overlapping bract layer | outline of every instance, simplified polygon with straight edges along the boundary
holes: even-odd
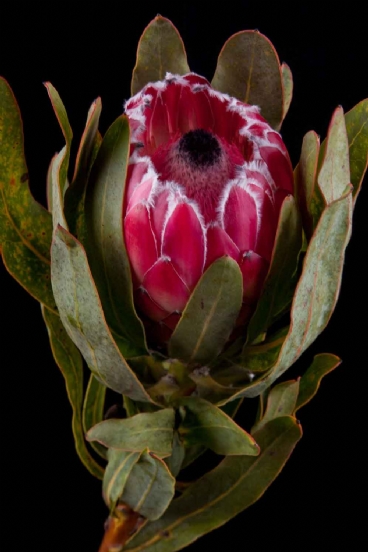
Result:
[[[132,268],[136,302],[140,311],[153,321],[160,323],[163,340],[174,329],[194,287],[205,270],[218,258],[228,255],[238,262],[243,276],[243,305],[241,322],[246,322],[259,296],[270,263],[280,208],[285,197],[293,192],[293,175],[289,156],[281,138],[260,115],[257,107],[248,105],[214,90],[203,77],[191,73],[182,77],[168,74],[165,80],[150,84],[127,102],[125,107],[132,131],[130,163],[128,173],[124,211],[124,226],[126,245]]]

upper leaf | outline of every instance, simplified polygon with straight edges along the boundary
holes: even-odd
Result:
[[[293,78],[292,73],[290,67],[286,63],[282,63],[281,68],[282,79],[283,99],[283,119],[285,119],[289,109],[292,100],[293,92]]]
[[[283,88],[280,62],[277,54],[271,42],[263,35],[257,31],[242,31],[229,38],[220,53],[212,85],[215,89],[234,97],[247,104],[258,105],[261,109],[261,114],[273,128],[280,128],[284,112]]]
[[[66,147],[61,162],[60,167],[59,184],[61,197],[62,197],[68,185],[67,175],[69,166],[70,151],[73,134],[68,118],[65,107],[57,91],[51,83],[47,82],[45,85],[53,107],[56,116],[62,131],[66,143]]]
[[[368,99],[365,99],[352,108],[350,111],[345,114],[345,121],[349,144],[350,166],[350,170],[351,182],[353,186],[353,196],[355,201],[360,190],[364,175],[367,169],[368,159]]]
[[[317,181],[324,198],[327,205],[341,197],[346,191],[347,187],[350,183],[349,150],[348,140],[344,116],[342,108],[338,106],[333,115],[329,127],[326,141],[322,145],[320,155],[320,168]]]
[[[164,79],[167,72],[182,75],[190,71],[188,64],[184,45],[179,33],[172,23],[167,19],[161,16],[157,16],[145,29],[140,39],[137,52],[137,58],[132,77],[131,90],[132,95],[138,93],[146,84]]]
[[[86,126],[82,136],[76,159],[74,174],[71,184],[66,191],[64,200],[65,204],[64,211],[71,233],[77,237],[84,245],[86,241],[86,233],[84,207],[85,193],[91,168],[95,159],[102,140],[101,136],[98,131],[98,127],[102,106],[100,98],[97,98],[92,104],[88,112]]]
[[[295,170],[296,196],[303,223],[304,230],[308,239],[313,235],[314,221],[318,220],[319,215],[324,207],[324,200],[321,192],[318,186],[316,186],[318,162],[320,147],[320,141],[318,135],[313,131],[309,131],[303,138],[301,153],[299,162]]]

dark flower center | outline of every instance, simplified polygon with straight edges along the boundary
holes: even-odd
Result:
[[[197,129],[188,132],[182,136],[179,142],[178,147],[179,154],[189,163],[196,168],[201,168],[213,166],[218,162],[221,155],[221,147],[216,137],[209,132],[203,129]]]

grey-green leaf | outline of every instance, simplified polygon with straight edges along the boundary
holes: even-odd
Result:
[[[97,441],[107,447],[127,451],[134,451],[141,452],[146,448],[162,458],[169,456],[172,452],[173,432],[175,420],[174,409],[168,408],[148,413],[141,413],[126,419],[110,419],[101,422],[89,430],[86,437],[90,441]]]
[[[141,36],[138,47],[136,64],[133,71],[131,87],[131,92],[133,96],[140,91],[146,84],[164,79],[167,72],[182,75],[190,71],[183,42],[178,31],[170,21],[159,15],[151,21]]]
[[[341,364],[341,360],[335,355],[324,353],[315,356],[312,363],[300,380],[300,386],[295,409],[295,412],[308,403],[316,394],[319,388],[322,378]]]
[[[136,400],[151,402],[151,399],[122,356],[112,337],[104,316],[97,290],[90,271],[86,255],[83,246],[70,234],[59,226],[55,231],[51,254],[52,262],[51,270],[53,291],[63,324],[72,340],[82,353],[90,369],[102,383],[119,393],[123,393]]]
[[[301,215],[304,229],[309,240],[313,233],[313,221],[318,219],[320,213],[323,209],[325,204],[321,192],[316,184],[318,161],[320,146],[320,141],[318,135],[313,131],[309,131],[303,138],[301,153],[299,162],[295,170],[296,194],[298,205]]]
[[[84,210],[84,202],[86,189],[91,168],[95,159],[102,140],[101,136],[98,131],[98,127],[102,106],[100,98],[97,98],[92,104],[88,112],[86,124],[81,140],[77,155],[72,182],[66,191],[64,201],[64,208],[65,216],[72,234],[76,236],[83,244],[86,242],[86,234]]]
[[[86,433],[92,427],[103,420],[104,414],[104,409],[106,393],[107,388],[98,381],[92,373],[91,373],[85,395],[83,406],[83,428]],[[94,449],[102,458],[106,459],[106,448],[97,443],[92,442],[91,445]]]
[[[146,353],[145,339],[143,325],[136,313],[133,302],[132,281],[129,262],[125,246],[123,234],[123,209],[125,185],[129,155],[129,123],[127,118],[122,115],[109,128],[102,142],[89,179],[85,202],[85,215],[88,238],[86,242],[86,250],[91,270],[99,292],[106,319],[122,352],[126,356],[131,353],[125,345],[127,340],[136,350],[133,356]]]
[[[59,316],[53,313],[46,308],[42,306],[42,312],[46,325],[54,358],[65,380],[68,397],[73,411],[72,424],[72,429],[77,453],[82,462],[91,474],[100,479],[103,477],[103,469],[91,456],[86,446],[82,422],[83,384],[83,367],[82,358],[78,350],[67,334],[60,320]]]
[[[280,213],[274,248],[269,271],[264,286],[263,291],[255,312],[252,317],[248,327],[248,337],[247,342],[251,344],[258,335],[267,330],[274,317],[290,304],[292,299],[296,282],[293,276],[297,267],[298,257],[302,243],[302,229],[300,216],[293,196],[287,196],[284,201]],[[243,354],[247,351],[244,347]]]
[[[253,426],[252,431],[253,435],[270,421],[276,418],[293,415],[297,402],[299,390],[299,380],[295,380],[293,381],[289,381],[283,382],[273,387],[268,395],[266,409],[264,414],[260,421]]]
[[[172,335],[168,345],[170,356],[189,362],[208,363],[218,355],[227,341],[234,327],[236,319],[240,310],[242,301],[242,276],[238,264],[232,259],[228,257],[223,257],[214,262],[201,277],[190,298],[178,324]]]
[[[281,471],[301,436],[301,428],[292,417],[283,417],[271,421],[255,435],[262,452],[258,457],[243,456],[227,457],[213,470],[185,490],[181,496],[173,501],[164,515],[157,522],[147,524],[125,547],[126,552],[175,552],[184,548],[201,536],[219,527],[258,500]]]
[[[129,505],[135,512],[139,512],[145,518],[153,521],[160,518],[168,507],[174,496],[175,490],[175,479],[171,474],[165,463],[151,453],[144,451],[139,460],[133,467],[129,476],[125,484],[124,491],[121,497],[122,502]]]
[[[263,377],[249,385],[241,391],[234,394],[234,398],[243,397],[256,397],[267,388],[291,366],[325,328],[331,316],[336,304],[340,288],[345,251],[351,231],[352,213],[352,195],[350,191],[343,197],[327,206],[322,215],[310,243],[304,260],[302,274],[299,280],[294,297],[291,312],[291,323],[289,332],[282,347],[277,361],[271,370]]]
[[[59,173],[58,177],[61,197],[62,197],[68,185],[67,176],[69,165],[70,151],[73,134],[68,118],[65,107],[58,93],[51,83],[47,82],[45,85],[55,113],[62,131],[66,143],[64,153],[61,160],[59,168]]]
[[[239,426],[224,412],[214,405],[203,399],[197,397],[180,399],[180,404],[185,410],[185,416],[179,428],[179,435],[180,435],[185,447],[201,445],[212,450],[216,453],[222,455],[246,455],[257,456],[259,453],[259,448],[253,437]]]
[[[55,155],[51,162],[51,195],[52,199],[51,203],[52,207],[53,227],[55,229],[59,225],[68,230],[67,222],[64,215],[63,198],[63,188],[61,184],[61,180],[62,166],[65,159],[67,149],[65,145],[59,153],[60,154]]]
[[[343,109],[339,106],[335,111],[333,115],[329,126],[327,138],[321,149],[320,158],[320,167],[318,177],[318,183],[327,205],[338,199],[345,193],[350,182],[349,151],[349,147],[347,134]]]
[[[292,100],[293,92],[293,79],[291,70],[289,66],[284,62],[281,66],[282,81],[283,99],[283,119],[285,119],[289,109]]]
[[[103,481],[103,496],[106,503],[110,510],[112,512],[123,493],[125,485],[131,472],[133,467],[138,461],[141,455],[141,452],[129,452],[113,449],[109,449],[108,454],[108,464],[105,471]]]
[[[349,146],[350,164],[351,182],[353,186],[353,196],[355,201],[360,190],[364,175],[367,169],[368,159],[368,99],[364,99],[345,114],[345,120]]]
[[[263,35],[257,31],[242,31],[229,38],[220,53],[212,85],[215,89],[234,97],[247,104],[258,105],[261,109],[261,114],[273,128],[279,129],[283,118],[284,108],[281,69],[278,56],[271,42]]]
[[[177,431],[175,431],[174,434],[173,439],[172,454],[165,460],[168,467],[175,478],[179,473],[182,467],[186,452],[184,445],[181,440]]]

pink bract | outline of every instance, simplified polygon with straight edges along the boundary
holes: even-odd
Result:
[[[126,103],[125,108],[131,126],[131,153],[128,172],[124,210],[124,226],[125,240],[132,270],[136,306],[150,329],[161,343],[169,338],[193,290],[204,271],[217,259],[225,255],[232,257],[239,264],[243,277],[243,306],[239,321],[244,325],[254,310],[270,263],[281,205],[286,196],[293,193],[293,173],[288,153],[280,135],[260,116],[258,107],[248,105],[212,89],[207,80],[191,72],[184,76],[167,74],[165,80],[148,85]]]

